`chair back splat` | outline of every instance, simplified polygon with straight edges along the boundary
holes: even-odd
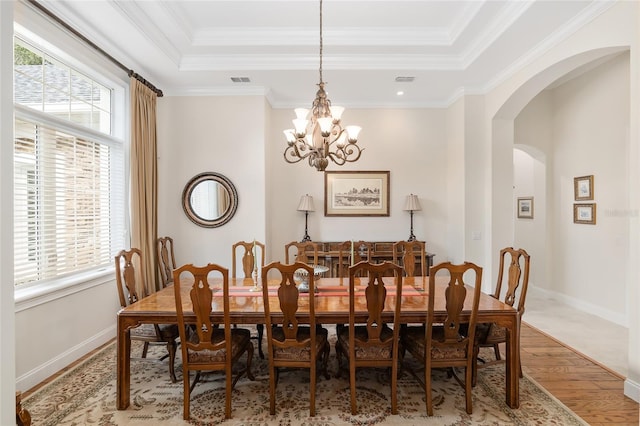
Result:
[[[173,281],[173,271],[176,267],[176,264],[174,252],[174,243],[172,238],[168,236],[164,237],[157,238],[157,262],[160,274],[161,286],[164,288]]]
[[[397,264],[402,265],[403,269],[404,275],[409,277],[418,276],[427,276],[426,245],[424,241],[400,241],[393,244],[392,248],[393,258],[393,262]],[[416,255],[419,263],[420,264],[416,265]]]
[[[252,273],[256,267],[260,270],[265,264],[265,244],[258,241],[239,241],[232,245],[232,278],[237,278],[236,271],[237,267],[242,273],[244,278],[252,278]],[[238,258],[241,262],[241,268],[238,267]]]

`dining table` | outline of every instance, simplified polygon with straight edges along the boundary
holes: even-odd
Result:
[[[177,324],[174,285],[170,285],[118,311],[117,318],[117,410],[125,410],[130,404],[130,374],[131,350],[130,329],[144,323]],[[507,328],[505,383],[506,404],[512,408],[519,408],[520,317],[516,309],[485,293],[481,292],[477,317],[477,323],[492,322]],[[343,324],[349,322],[349,278],[317,278],[314,282],[316,289],[314,300],[316,322],[324,324]],[[232,324],[265,324],[262,284],[250,278],[229,278],[229,313]],[[428,276],[402,277],[400,323],[425,323],[428,306]],[[223,300],[220,285],[223,279],[217,278],[210,282],[214,296],[212,300],[212,322],[220,322],[223,318]],[[388,289],[384,315],[392,321],[395,299],[394,282],[395,277],[384,277],[384,284]],[[188,292],[190,286],[182,284],[181,289],[185,322],[195,321]],[[268,282],[269,304],[272,314],[280,311],[277,293],[278,281]],[[447,315],[444,297],[435,300],[434,314],[436,321],[444,321]],[[366,320],[367,311],[364,298],[355,304],[356,321]],[[436,294],[444,296],[444,288],[449,280],[447,276],[436,277]],[[469,318],[472,301],[468,296],[462,314],[463,319]],[[305,301],[310,299],[301,292],[299,312],[305,313]],[[364,288],[364,281],[355,283],[356,294]]]

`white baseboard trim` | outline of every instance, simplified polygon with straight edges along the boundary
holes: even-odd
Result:
[[[601,318],[626,328],[629,328],[628,319],[626,315],[606,309],[561,293],[537,287],[529,287],[528,292],[534,292],[548,298],[560,301],[574,308],[597,316]]]
[[[106,329],[53,358],[45,363],[16,378],[16,390],[27,391],[88,353],[111,340],[116,336],[116,324]]]
[[[634,381],[627,378],[624,383],[624,394],[628,397],[639,403],[640,403],[640,383]]]

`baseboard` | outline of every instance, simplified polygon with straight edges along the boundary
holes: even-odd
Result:
[[[584,301],[575,298],[558,292],[537,287],[529,287],[527,291],[543,295],[548,298],[560,301],[574,308],[597,316],[618,325],[629,328],[628,319],[626,315],[618,313]]]
[[[16,390],[28,391],[34,387],[90,352],[111,340],[116,336],[116,326],[114,325],[106,329],[53,358],[45,363],[16,378]]]
[[[627,378],[624,383],[624,394],[628,397],[639,403],[640,403],[640,383],[634,381]]]

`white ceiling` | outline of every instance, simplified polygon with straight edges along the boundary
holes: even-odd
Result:
[[[521,66],[576,30],[613,3],[600,0],[470,1],[398,0],[323,0],[323,77],[331,102],[349,107],[445,107],[463,94],[483,94]],[[190,1],[46,0],[42,4],[124,65],[133,69],[168,95],[265,95],[273,107],[311,106],[319,79],[319,0]],[[248,77],[251,82],[233,83],[231,77]],[[395,82],[396,77],[414,77],[414,82]]]

